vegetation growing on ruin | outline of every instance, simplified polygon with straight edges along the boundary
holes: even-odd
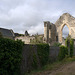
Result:
[[[58,56],[58,60],[54,62],[53,61],[53,65],[51,62],[47,62],[49,59],[49,54],[48,49],[49,51],[48,47],[49,48],[48,46],[45,45],[45,46],[41,44],[36,45],[39,47],[37,47],[38,51],[37,49],[39,57],[41,62],[42,62],[43,66],[42,64],[42,69],[37,70],[33,70],[30,74],[27,75],[31,75],[32,74],[35,75],[35,73],[33,74],[33,72],[39,72],[43,72],[47,70],[52,70],[61,66],[61,64],[68,63],[74,61],[75,61],[75,57],[73,57],[73,45],[74,47],[73,39],[72,39],[69,37],[70,40],[69,41],[70,46],[69,44],[70,51],[70,55],[69,56],[68,49],[68,44],[67,46],[68,42],[67,44],[68,37],[65,42],[66,44],[66,46],[61,45],[57,44],[58,45],[55,45],[60,47],[60,50]],[[46,48],[44,47],[46,46]],[[47,49],[47,53],[46,51]],[[44,51],[44,52],[43,53],[43,51]],[[42,54],[41,55],[41,53],[42,53]],[[46,55],[46,56],[45,57],[45,55]],[[45,60],[45,58],[46,58],[46,59]],[[47,63],[47,64],[46,65],[46,63]]]
[[[65,41],[65,44],[68,48],[69,49],[68,54],[71,58],[73,55],[74,43],[72,38],[70,37],[72,36],[68,36]]]
[[[60,60],[60,61],[64,59],[68,54],[68,48],[65,46],[60,46],[60,48],[58,56],[58,60]]]
[[[33,44],[38,44],[43,43],[43,37],[39,37],[39,35],[37,33],[35,36],[35,39],[31,40],[30,43]]]
[[[35,52],[33,52],[33,62],[32,62],[32,66],[34,69],[38,69],[38,61],[39,61],[39,65],[40,65],[40,67],[44,66],[45,65],[48,63],[48,60],[49,60],[49,45],[48,44],[37,44],[37,56],[36,55]],[[38,56],[38,58],[37,57]],[[38,60],[39,59],[39,60]]]
[[[59,47],[60,45],[61,47],[61,43],[56,42],[56,44],[55,42],[53,46]]]
[[[70,57],[74,57],[73,56],[74,51],[73,53],[74,46],[74,43],[72,38],[70,41]]]
[[[47,44],[37,44],[37,51],[41,64],[41,66],[43,66],[47,64],[49,59],[49,45]]]

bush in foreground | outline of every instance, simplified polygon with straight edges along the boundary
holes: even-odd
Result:
[[[19,40],[15,41],[10,39],[4,38],[0,38],[0,75],[19,75],[20,70],[19,72],[20,69],[20,65],[22,56],[22,52],[23,42]]]

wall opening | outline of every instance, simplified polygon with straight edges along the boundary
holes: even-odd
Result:
[[[65,39],[68,37],[69,31],[69,29],[66,24],[63,28],[62,33],[62,38]]]

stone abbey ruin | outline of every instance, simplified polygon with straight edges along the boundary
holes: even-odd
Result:
[[[51,23],[48,21],[44,22],[44,42],[47,43],[52,44],[56,42],[62,43],[63,42],[62,37],[62,31],[64,26],[66,25],[67,26],[69,30],[69,34],[71,37],[71,38],[75,39],[75,18],[68,13],[65,13],[61,16],[60,17],[56,22],[55,24]]]
[[[47,44],[52,45],[56,42],[64,44],[63,42],[62,35],[62,31],[64,26],[66,25],[67,26],[69,30],[69,34],[71,37],[71,38],[75,39],[75,18],[68,13],[64,13],[64,15],[63,13],[61,17],[60,15],[60,17],[56,22],[55,24],[48,22],[50,21],[45,21],[44,24],[44,34],[38,35],[39,39],[41,37],[42,38],[44,43],[49,43]],[[31,36],[23,34],[25,36],[19,36],[14,34],[17,34],[12,31],[14,30],[4,29],[5,28],[0,28],[0,31],[3,36],[3,37],[13,39],[15,40],[20,39],[26,44],[32,44],[30,42],[31,40],[35,40],[35,35],[33,36]]]

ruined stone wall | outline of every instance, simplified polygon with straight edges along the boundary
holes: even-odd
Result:
[[[32,66],[32,64],[31,64],[33,61],[33,53],[35,53],[37,57],[38,62],[37,60],[38,64],[38,68],[40,68],[40,64],[41,66],[38,56],[37,51],[37,47],[38,46],[34,45],[25,44],[23,48],[22,55],[21,69],[21,73],[24,74],[22,73],[28,72],[33,69]],[[59,47],[56,47],[50,46],[49,54],[49,58],[51,61],[55,61],[57,58],[59,51]]]
[[[35,53],[37,57],[38,62],[37,60],[38,64],[38,69],[40,66],[39,59],[37,53],[37,47],[38,46],[34,45],[25,44],[23,48],[22,55],[21,70],[21,73],[22,75],[26,72],[30,72],[33,68],[32,67],[33,57],[33,53]]]
[[[49,57],[51,61],[53,61],[57,60],[59,51],[61,49],[59,47],[51,46],[50,45],[50,50]]]
[[[71,38],[75,39],[75,18],[68,13],[65,13],[61,16],[60,17],[56,22],[55,24],[57,29],[58,37],[59,42],[62,43],[62,31],[64,26],[66,25],[67,26],[69,30],[69,34],[71,37]]]
[[[53,23],[50,23],[51,27],[50,32],[51,30],[51,39],[50,37],[51,41],[50,40],[51,44],[52,46],[56,41],[56,36],[57,32],[56,27]]]
[[[44,22],[44,41],[45,43],[49,43],[49,22],[47,21],[48,22]]]
[[[60,17],[56,22],[57,23],[53,24],[48,21],[44,22],[44,39],[45,43],[48,43],[53,44],[55,42],[63,43],[62,34],[63,27],[66,25],[67,26],[69,30],[69,34],[71,37],[71,38],[75,39],[75,18],[68,13],[65,13],[61,16]],[[58,40],[57,41],[57,39],[58,39]]]
[[[51,46],[55,41],[56,43],[56,33],[57,35],[56,27],[52,22],[51,24],[48,20],[47,22],[44,22],[44,39],[45,43],[49,43]]]
[[[23,41],[25,45],[26,44],[30,44],[30,41],[34,39],[35,39],[35,37],[29,36],[18,36],[20,37],[15,37],[15,40],[19,39]]]

